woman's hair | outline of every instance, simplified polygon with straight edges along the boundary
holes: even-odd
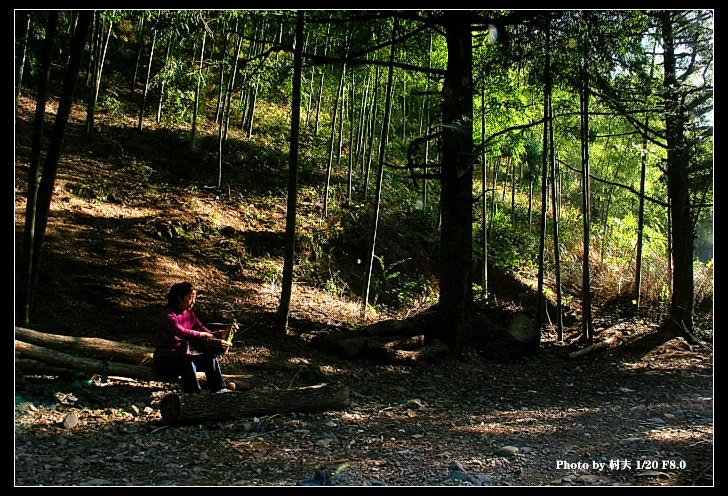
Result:
[[[180,299],[190,293],[193,288],[192,284],[188,282],[182,282],[173,285],[170,290],[167,298],[168,300],[168,305],[171,307],[178,307]]]

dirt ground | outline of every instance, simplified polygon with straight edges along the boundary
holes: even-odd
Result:
[[[244,339],[222,363],[226,372],[252,373],[255,388],[282,388],[304,385],[311,366],[350,387],[351,403],[347,409],[303,414],[285,414],[184,426],[167,426],[161,421],[159,399],[171,389],[171,385],[122,381],[62,381],[31,377],[16,393],[15,444],[15,484],[20,485],[298,485],[325,469],[331,485],[478,485],[511,486],[565,485],[713,485],[713,386],[711,357],[706,353],[686,350],[681,342],[672,342],[640,360],[602,356],[568,360],[557,345],[547,347],[539,356],[507,363],[489,362],[474,354],[467,360],[414,365],[354,363],[314,351],[292,336],[272,345],[258,338]],[[63,422],[73,413],[79,422],[67,428]]]
[[[618,347],[568,359],[569,346],[544,335],[539,355],[499,360],[475,350],[459,360],[447,359],[409,365],[346,359],[310,344],[316,334],[360,326],[389,316],[370,314],[363,320],[356,303],[301,283],[294,286],[289,333],[284,336],[274,333],[272,321],[281,288],[267,278],[256,254],[277,249],[284,211],[255,200],[236,210],[221,200],[217,191],[160,174],[132,158],[131,143],[102,133],[91,145],[81,141],[82,116],[77,116],[69,132],[70,157],[62,164],[51,213],[33,327],[51,333],[112,339],[152,346],[155,322],[169,285],[180,280],[191,280],[200,290],[196,311],[210,325],[238,320],[242,330],[229,354],[222,358],[224,373],[251,375],[254,389],[298,387],[326,378],[349,387],[351,404],[343,410],[287,414],[173,427],[162,422],[158,401],[175,385],[104,378],[28,376],[15,384],[14,479],[15,486],[138,485],[227,485],[558,486],[712,486],[714,482],[714,390],[712,350],[675,339],[642,357]],[[15,193],[16,244],[22,236],[28,134],[20,121]],[[633,337],[654,332],[655,326],[637,319],[604,317],[597,324],[597,341],[613,335]],[[503,301],[519,298],[512,294],[500,296]]]

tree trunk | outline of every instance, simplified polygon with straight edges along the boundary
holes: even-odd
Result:
[[[92,61],[90,74],[92,86],[87,107],[86,126],[86,132],[89,137],[93,136],[96,103],[97,103],[104,63],[112,28],[112,21],[109,22],[107,34],[104,41],[104,22],[99,11],[95,11],[95,18],[96,32],[94,36],[94,41],[92,45],[93,55],[89,57]]]
[[[483,147],[481,159],[482,165],[481,187],[482,191],[481,205],[482,211],[482,241],[483,261],[483,281],[482,285],[484,293],[488,298],[488,241],[487,202],[487,156],[486,147]],[[485,88],[483,88],[481,103],[481,142],[485,143],[487,126],[486,125],[485,100]]]
[[[50,142],[45,159],[42,177],[39,183],[37,193],[37,207],[33,229],[33,241],[29,293],[32,297],[37,283],[42,247],[49,214],[51,200],[55,186],[57,170],[71,108],[88,29],[92,15],[92,11],[79,11],[78,20],[72,40],[70,53],[60,101],[58,107]]]
[[[641,301],[642,264],[643,258],[644,216],[645,204],[645,189],[647,158],[647,147],[648,143],[646,135],[644,136],[642,145],[643,149],[641,160],[638,218],[638,237],[636,249],[636,253],[633,297],[636,302],[635,306],[638,314],[639,312]],[[654,71],[654,60],[656,52],[656,43],[652,51],[652,58],[653,62],[650,69],[650,78],[652,78]],[[645,118],[645,129],[649,129],[649,114]]]
[[[473,158],[472,119],[473,100],[472,79],[472,40],[471,27],[465,11],[446,11],[444,16],[448,54],[447,71],[442,91],[443,158],[441,172],[441,208],[442,224],[440,245],[441,253],[440,296],[439,305],[442,321],[437,337],[449,345],[453,354],[457,355],[469,344],[472,322],[472,168]]]
[[[643,252],[644,222],[645,198],[645,187],[646,175],[647,155],[646,151],[647,147],[646,137],[643,141],[643,151],[641,159],[640,184],[639,195],[638,220],[638,236],[636,248],[636,253],[634,283],[633,298],[636,302],[635,306],[638,313],[640,308]],[[647,128],[649,123],[648,116],[645,121],[645,128]]]
[[[149,88],[151,73],[153,58],[154,50],[156,42],[156,30],[153,30],[153,34],[150,46],[147,69],[144,85],[142,100],[139,111],[138,128],[140,130],[142,129],[148,92]]]
[[[663,42],[664,66],[665,116],[667,152],[666,168],[668,196],[670,201],[670,211],[672,222],[673,268],[673,291],[668,320],[665,327],[678,335],[686,330],[692,333],[692,318],[694,298],[693,249],[694,236],[689,191],[688,171],[689,167],[688,146],[684,137],[686,112],[677,88],[679,84],[676,75],[675,44],[671,11],[663,11],[661,17]]]
[[[339,85],[332,110],[332,118],[330,136],[329,151],[326,178],[324,196],[323,218],[328,218],[328,208],[330,189],[331,176],[333,165],[333,157],[335,142],[335,138],[337,122],[337,118],[339,111],[339,106],[343,107],[343,99],[344,83],[346,71],[346,64],[343,64],[340,77]]]
[[[204,54],[207,30],[203,28],[203,36],[201,41],[200,58],[197,75],[197,81],[194,98],[193,110],[190,140],[190,149],[193,153],[196,149],[196,136],[198,112],[201,86],[203,76],[202,72],[204,59]]]
[[[142,53],[143,49],[143,42],[145,30],[145,22],[144,13],[142,12],[139,19],[138,40],[137,54],[135,62],[133,75],[131,80],[130,89],[130,94],[129,96],[132,100],[136,88],[137,76]]]
[[[31,23],[31,17],[29,11],[19,13],[22,24],[22,31],[16,38],[16,43],[15,47],[16,51],[16,68],[15,107],[17,112],[17,105],[21,92],[26,56],[28,49],[28,40]],[[53,15],[57,17],[57,12]],[[22,39],[21,43],[17,42]],[[20,55],[17,54],[19,50]]]
[[[581,117],[582,183],[583,247],[582,308],[582,319],[583,333],[582,338],[588,342],[592,341],[594,332],[592,323],[591,298],[590,255],[591,250],[590,241],[591,235],[590,231],[591,222],[590,217],[591,211],[590,165],[589,142],[589,88],[587,67],[588,61],[587,47],[584,46],[585,55],[583,60],[584,68],[582,66],[580,99],[581,103]]]
[[[162,78],[160,85],[160,89],[157,102],[156,122],[158,125],[161,121],[161,117],[165,93],[166,83],[167,76]],[[169,63],[170,55],[171,55],[172,45],[176,42],[176,38],[174,35],[170,35],[167,42],[167,46],[165,56],[164,65],[165,69]]]
[[[238,37],[238,44],[234,51],[234,58],[231,69],[231,73],[226,84],[226,89],[220,93],[221,104],[220,115],[218,126],[218,179],[217,186],[219,190],[222,186],[222,172],[223,166],[224,146],[226,142],[229,124],[231,102],[237,70],[238,62],[243,40],[242,37]],[[221,71],[224,71],[225,65],[224,62],[221,66]],[[237,36],[237,23],[234,31]],[[223,78],[221,76],[221,83]]]
[[[551,194],[553,222],[552,226],[553,231],[555,273],[555,290],[557,297],[557,303],[556,307],[557,337],[559,341],[563,341],[563,320],[561,275],[560,246],[559,226],[560,208],[558,201],[557,188],[557,181],[558,173],[555,158],[555,152],[553,124],[553,113],[551,91],[551,82],[549,77],[548,85],[549,101],[548,129],[549,131],[549,149],[548,153],[549,157],[551,172]]]
[[[378,174],[373,215],[372,228],[370,233],[369,248],[366,264],[366,272],[364,277],[363,300],[362,313],[365,313],[368,305],[372,268],[375,252],[381,200],[381,193],[383,182],[383,176],[385,155],[390,115],[390,107],[392,90],[393,74],[393,64],[395,53],[395,48],[393,44],[390,49],[390,63],[388,71],[388,78],[386,88],[385,107],[381,132],[379,153],[378,160]],[[397,23],[396,18],[393,25],[391,38],[393,42],[396,36]]]
[[[355,121],[356,117],[355,110],[355,92],[356,88],[355,81],[355,72],[352,67],[351,74],[351,87],[349,106],[349,135],[348,158],[347,187],[347,204],[351,204],[353,188],[353,171],[354,157]]]
[[[240,392],[184,394],[172,393],[163,397],[160,403],[160,410],[164,421],[169,424],[199,423],[209,421],[236,420],[242,418],[281,413],[320,411],[346,408],[349,404],[349,389],[339,384],[322,383],[312,386],[281,390],[263,390]]]
[[[321,102],[322,102],[326,70],[326,66],[322,66],[321,74],[318,89],[316,107],[315,119],[314,128],[314,137],[318,136],[320,117]],[[329,44],[325,42],[324,47],[324,58],[328,55]],[[326,39],[328,39],[330,34],[331,26],[330,22],[327,26],[327,32]]]
[[[548,129],[549,104],[550,94],[546,84],[544,84],[543,109],[544,120],[542,141],[541,188],[540,236],[538,262],[537,303],[536,315],[535,322],[536,328],[540,330],[543,324],[546,310],[546,300],[544,292],[545,264],[545,252],[546,230],[547,217],[546,213],[547,203],[547,171]],[[550,18],[547,18],[545,59],[544,68],[544,81],[550,80]]]
[[[374,146],[374,137],[376,129],[376,120],[378,108],[379,84],[380,69],[377,65],[374,78],[374,91],[372,99],[371,110],[366,116],[368,124],[367,129],[368,138],[365,138],[365,145],[362,156],[363,160],[364,176],[362,196],[365,201],[368,191],[369,178],[371,169],[371,164]]]
[[[283,333],[287,329],[292,288],[294,259],[295,254],[296,212],[298,184],[297,182],[300,123],[301,91],[302,56],[303,39],[304,11],[298,10],[297,15],[294,60],[294,67],[291,112],[291,129],[289,159],[288,184],[286,218],[286,227],[284,253],[284,261],[280,302],[277,314],[279,328]]]
[[[22,249],[20,257],[20,272],[21,276],[16,297],[19,305],[18,312],[22,325],[28,325],[32,303],[32,281],[33,273],[32,266],[33,260],[37,195],[37,188],[41,173],[40,168],[42,141],[50,73],[50,68],[55,45],[55,35],[58,17],[58,11],[49,11],[49,17],[47,23],[43,51],[39,73],[39,83],[36,98],[36,106],[33,123],[30,163],[29,165],[25,220]]]

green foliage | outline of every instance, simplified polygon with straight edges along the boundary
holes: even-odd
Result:
[[[554,124],[559,180],[559,250],[564,286],[578,295],[584,258],[591,260],[596,294],[604,300],[624,295],[632,282],[637,231],[637,191],[643,156],[647,168],[646,195],[659,199],[666,198],[663,164],[667,154],[660,140],[665,128],[661,107],[660,69],[650,52],[655,32],[652,14],[646,11],[551,11],[550,54],[552,64]],[[147,51],[149,38],[137,39],[140,18],[159,35],[150,88],[155,98],[163,86],[163,122],[187,131],[197,86],[203,87],[198,119],[200,133],[212,137],[221,83],[229,80],[237,40],[242,42],[231,106],[231,126],[223,152],[224,171],[245,172],[246,184],[234,184],[244,193],[224,199],[261,226],[271,230],[279,220],[272,212],[274,206],[284,204],[283,186],[288,166],[293,26],[291,11],[104,11],[104,18],[115,22],[108,63],[97,108],[121,124],[135,103],[126,102],[127,79],[144,65],[134,66],[139,40]],[[372,149],[372,164],[378,163],[381,118],[385,100],[381,93],[372,108],[374,64],[387,59],[394,12],[370,13],[366,22],[355,21],[360,12],[307,10],[305,51],[311,57],[304,71],[304,102],[320,119],[318,133],[303,111],[298,175],[310,208],[298,233],[297,246],[305,250],[296,262],[296,278],[338,295],[358,296],[363,271],[347,243],[363,250],[370,225],[364,213],[372,199],[363,195],[364,155]],[[474,255],[483,258],[480,234],[487,221],[489,262],[508,272],[531,278],[537,271],[540,229],[548,232],[545,266],[548,280],[552,280],[555,258],[552,236],[553,214],[539,227],[543,125],[527,126],[543,117],[545,16],[539,15],[518,24],[474,34],[474,142],[485,143],[486,163],[497,172],[497,192],[488,184],[488,217],[475,215]],[[386,163],[382,196],[382,229],[371,286],[379,303],[394,306],[423,304],[437,298],[434,270],[429,264],[437,244],[439,182],[428,181],[428,197],[422,198],[422,181],[413,181],[403,167],[412,140],[438,128],[442,71],[447,67],[447,45],[441,31],[423,28],[439,24],[439,11],[413,11],[399,18],[399,39]],[[696,290],[701,301],[713,298],[706,260],[712,258],[711,222],[713,154],[711,96],[697,102],[687,124],[692,204],[702,206],[694,215],[704,260],[696,269]],[[648,300],[660,304],[667,296],[667,221],[665,207],[648,202],[645,213],[644,286]],[[582,68],[588,72],[592,89],[589,144],[592,174],[607,182],[592,181],[592,253],[582,253],[581,152],[578,92]],[[334,166],[329,201],[330,219],[318,219],[330,140],[328,130],[333,118],[343,55],[356,56],[346,67],[355,78],[346,78],[341,158]],[[705,47],[713,25],[699,11],[685,13],[684,38],[701,50],[694,61],[706,70],[685,79],[697,89],[703,78],[712,84],[712,64]],[[33,11],[29,43],[29,75],[36,69],[47,14]],[[125,173],[136,174],[146,194],[158,194],[160,167],[126,162]],[[102,180],[93,185],[66,185],[66,189],[79,197],[104,201],[114,194],[114,182]],[[273,285],[281,279],[278,260],[248,261],[262,280]],[[217,164],[217,140],[192,159],[209,168]],[[63,11],[58,46],[66,46],[72,15]],[[197,72],[202,30],[207,33],[203,72]],[[354,198],[348,199],[347,166],[352,156]],[[439,141],[430,142],[430,165],[437,165]],[[252,136],[240,123],[253,110]],[[637,133],[649,116],[650,141]],[[535,185],[529,225],[528,183]],[[499,161],[502,156],[518,165],[516,173]],[[247,97],[254,88],[257,98],[254,108]],[[169,58],[163,57],[168,40],[172,40]],[[515,206],[510,204],[510,192],[515,188]],[[321,89],[321,107],[314,109]],[[474,197],[482,190],[476,181]],[[501,198],[503,184],[509,194]]]

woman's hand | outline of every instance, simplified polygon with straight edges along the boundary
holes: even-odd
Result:
[[[200,335],[201,338],[210,339],[212,339],[216,337],[212,334],[208,332],[201,332]]]

